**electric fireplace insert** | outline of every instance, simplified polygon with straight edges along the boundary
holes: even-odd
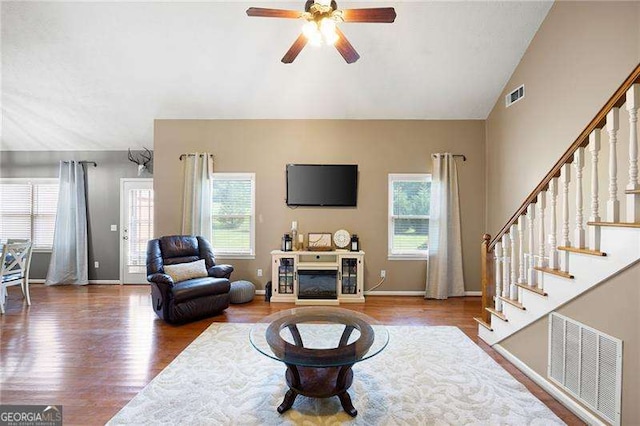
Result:
[[[299,281],[298,296],[299,299],[337,299],[337,270],[330,270],[306,269],[302,270],[298,269],[298,283]]]

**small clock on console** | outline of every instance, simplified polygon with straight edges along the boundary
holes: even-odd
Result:
[[[346,250],[349,246],[351,241],[351,237],[348,231],[342,229],[335,232],[333,236],[333,240],[335,245],[337,249]]]

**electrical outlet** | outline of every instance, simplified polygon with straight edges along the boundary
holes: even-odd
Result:
[[[99,267],[99,263],[100,262],[96,261],[94,263],[94,268],[98,269]]]
[[[117,231],[117,225],[113,224],[110,227],[110,231],[114,232]]]
[[[380,276],[381,278],[385,278],[386,276],[386,270],[381,270],[380,272]]]
[[[257,275],[258,277],[262,277],[263,275],[263,270],[261,269],[257,269]]]

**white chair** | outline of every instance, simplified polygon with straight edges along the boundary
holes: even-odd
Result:
[[[32,245],[29,241],[17,243],[8,243],[3,246],[2,255],[3,262],[1,262],[0,273],[0,313],[5,314],[5,305],[8,294],[7,287],[20,285],[24,297],[29,305],[31,304],[29,290],[29,273],[32,251]]]

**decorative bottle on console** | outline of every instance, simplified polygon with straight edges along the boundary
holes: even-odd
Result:
[[[298,236],[297,225],[298,227],[297,221],[293,221],[292,224],[291,232],[292,248],[296,251],[300,249],[299,246]]]

